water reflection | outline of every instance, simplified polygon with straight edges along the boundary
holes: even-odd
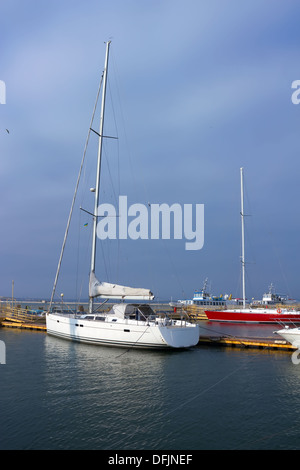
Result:
[[[81,423],[80,430],[81,434],[80,445],[85,442],[102,449],[132,447],[140,448],[142,442],[151,446],[158,444],[150,426],[155,419],[155,428],[167,423],[164,419],[166,409],[169,409],[171,396],[169,386],[170,369],[174,371],[174,378],[178,372],[176,365],[176,358],[182,357],[183,352],[129,350],[73,343],[51,337],[46,337],[45,346],[45,354],[46,368],[45,378],[47,393],[47,399],[52,402],[52,408],[58,411],[58,404],[61,410],[58,417],[66,419],[66,415],[76,424]],[[176,390],[176,395],[178,400],[180,390]],[[64,436],[56,437],[56,443]],[[182,390],[183,400],[186,392]],[[179,383],[182,380],[177,375]]]
[[[300,384],[300,369],[293,365],[288,354],[279,351],[220,348],[196,348],[182,352],[127,350],[74,343],[50,337],[45,337],[45,388],[47,392],[47,401],[52,413],[45,430],[49,434],[48,448],[89,449],[249,449],[258,448],[295,448],[298,435],[297,429],[300,419],[294,411],[294,404],[297,409],[300,401],[296,392]]]
[[[224,322],[220,322],[200,321],[200,335],[203,336],[224,335],[225,336],[234,336],[240,338],[273,338],[278,339],[274,333],[274,331],[279,330],[282,326],[275,324],[254,324],[240,323],[233,324]]]
[[[155,351],[127,350],[74,343],[33,332],[2,330],[1,337],[7,345],[7,364],[1,366],[0,397],[1,414],[0,427],[0,448],[37,449],[174,449],[299,449],[300,409],[300,366],[292,363],[290,353],[278,351],[232,348],[213,348],[204,346],[185,351]]]

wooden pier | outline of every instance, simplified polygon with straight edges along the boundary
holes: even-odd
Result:
[[[251,348],[265,350],[295,351],[297,348],[292,345],[280,337],[258,338],[248,338],[228,336],[204,335],[200,335],[198,347],[204,346],[209,347],[225,347],[245,349],[246,348]],[[20,308],[12,308],[8,306],[3,309],[3,305],[0,314],[0,327],[28,330],[34,330],[47,333],[45,316],[38,316]],[[192,321],[199,323],[207,318],[201,309],[194,307],[190,309],[184,309]]]
[[[246,349],[244,348],[265,349],[273,350],[290,351],[295,351],[297,348],[283,339],[269,338],[248,338],[228,337],[224,336],[220,337],[214,336],[200,336],[198,346],[204,345],[209,346],[217,346],[237,348]]]
[[[210,347],[223,347],[238,348],[242,349],[249,348],[264,350],[266,349],[271,350],[277,350],[289,352],[294,352],[297,348],[283,340],[271,338],[240,338],[234,337],[234,338],[222,336],[223,337],[211,336],[200,336],[197,347],[205,346]],[[40,332],[46,332],[46,324],[40,323],[34,323],[32,322],[28,323],[20,321],[14,321],[3,319],[1,322],[1,326],[7,328],[42,331]]]
[[[24,309],[18,305],[13,307],[9,304],[5,305],[1,305],[0,320],[0,326],[3,327],[32,330],[46,331],[46,321],[44,316],[40,316],[36,314],[29,313],[28,309]]]
[[[29,323],[18,321],[12,321],[5,319],[4,319],[0,321],[0,326],[3,327],[19,329],[33,330],[37,330],[46,332],[46,324],[40,323],[35,323],[31,322]]]

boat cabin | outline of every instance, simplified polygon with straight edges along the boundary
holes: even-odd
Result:
[[[149,304],[130,304],[122,303],[113,305],[111,309],[108,313],[108,315],[113,315],[119,318],[126,319],[139,320],[146,321],[149,319],[155,319],[155,313]]]
[[[131,304],[122,303],[113,305],[111,309],[106,313],[85,314],[80,317],[88,320],[92,320],[105,321],[109,317],[113,317],[113,321],[117,321],[117,319],[125,319],[146,321],[150,320],[154,320],[156,317],[155,313],[149,305],[145,304]]]

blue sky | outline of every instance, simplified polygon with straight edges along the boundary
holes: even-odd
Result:
[[[190,0],[182,1],[92,0],[2,0],[0,20],[1,41],[0,78],[6,85],[6,104],[0,104],[1,183],[0,188],[0,296],[11,295],[11,280],[15,281],[15,296],[46,298],[50,297],[65,227],[89,125],[105,54],[105,41],[112,39],[110,67],[112,75],[109,88],[118,121],[118,143],[110,143],[111,150],[117,152],[121,170],[121,194],[127,194],[132,203],[205,204],[205,246],[200,251],[185,251],[184,240],[130,240],[102,248],[111,256],[112,268],[97,260],[97,276],[103,280],[109,273],[110,281],[150,288],[159,299],[189,298],[208,276],[214,294],[227,293],[240,296],[240,253],[241,249],[240,198],[240,166],[245,168],[246,211],[249,215],[246,222],[247,296],[260,298],[272,281],[278,291],[300,299],[299,273],[300,193],[299,179],[300,153],[300,106],[292,103],[292,81],[300,79],[299,28],[299,5],[293,1],[241,1]],[[65,258],[65,282],[57,290],[72,298],[79,281],[74,281],[79,266],[74,262],[79,245],[74,239]],[[113,120],[108,120],[107,133],[114,133]],[[111,172],[119,166],[111,161]],[[82,232],[80,242],[85,241],[86,233]]]

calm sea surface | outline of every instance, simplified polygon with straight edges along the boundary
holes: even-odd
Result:
[[[126,350],[73,343],[48,336],[41,332],[0,329],[0,339],[6,344],[6,364],[0,365],[0,449],[70,449],[133,450],[270,449],[300,449],[300,365],[293,365],[290,352],[200,346],[186,351],[173,351],[167,352]],[[271,336],[275,326],[234,326],[201,322],[201,334],[221,333],[242,336]]]

